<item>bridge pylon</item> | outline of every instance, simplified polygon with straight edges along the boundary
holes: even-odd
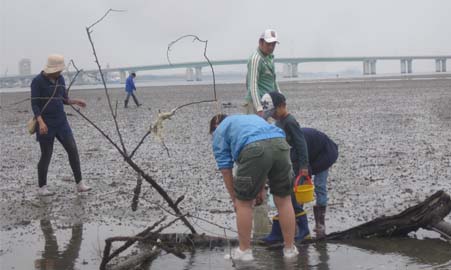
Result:
[[[447,70],[446,63],[447,59],[445,58],[441,59],[443,58],[437,58],[436,60],[435,58],[436,66],[436,72],[446,72]]]
[[[196,81],[202,81],[202,67],[195,67],[195,77]]]
[[[193,81],[194,71],[193,73],[193,68],[186,68],[185,77],[186,81]]]

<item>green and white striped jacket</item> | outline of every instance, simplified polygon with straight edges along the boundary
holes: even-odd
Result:
[[[266,56],[263,55],[259,48],[253,53],[249,59],[247,66],[247,74],[246,81],[247,89],[246,102],[252,102],[254,107],[258,111],[262,111],[262,106],[260,100],[264,94],[269,92],[276,91],[280,92],[280,89],[276,80],[276,75],[275,71],[274,58],[273,54]]]

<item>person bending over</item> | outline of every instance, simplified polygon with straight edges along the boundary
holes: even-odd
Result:
[[[281,229],[284,241],[284,258],[294,258],[298,253],[294,243],[295,224],[294,213],[290,198],[293,177],[291,164],[289,156],[289,146],[286,141],[283,131],[277,127],[269,124],[262,118],[256,115],[237,115],[229,116],[220,114],[213,117],[210,122],[210,132],[213,136],[212,144],[214,156],[235,210],[239,242],[239,246],[231,252],[231,256],[225,257],[240,260],[253,260],[251,247],[252,213],[253,206],[262,202],[266,194],[265,183],[268,178],[270,191],[274,197],[276,206],[279,212]],[[236,175],[232,177],[232,169],[235,161],[237,167]]]

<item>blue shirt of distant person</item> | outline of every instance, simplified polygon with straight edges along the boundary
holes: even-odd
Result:
[[[135,73],[131,73],[126,80],[126,84],[125,89],[127,93],[133,93],[134,89],[135,91],[136,89],[134,82],[134,78],[136,77],[136,75]]]
[[[124,103],[124,107],[127,109],[130,96],[132,96],[133,99],[137,107],[141,106],[135,94],[134,95],[134,91],[136,91],[135,83],[134,82],[134,78],[136,77],[136,73],[132,72],[126,80],[125,90],[127,93],[127,95]]]

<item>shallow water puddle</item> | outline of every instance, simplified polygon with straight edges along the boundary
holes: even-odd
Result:
[[[181,260],[172,255],[164,254],[150,265],[149,269],[236,269],[451,269],[451,244],[438,239],[426,239],[422,240],[414,239],[377,239],[375,240],[362,240],[343,243],[322,243],[307,245],[303,245],[299,248],[300,254],[296,260],[290,261],[283,261],[281,250],[268,250],[263,247],[254,247],[254,253],[255,261],[248,263],[238,263],[233,267],[232,262],[222,258],[229,248],[199,249],[192,253],[187,253],[187,259]],[[2,243],[0,257],[1,269],[44,269],[48,270],[71,269],[93,270],[99,267],[105,238],[113,236],[125,236],[137,233],[144,228],[145,224],[141,227],[126,225],[122,226],[102,224],[79,224],[69,225],[47,220],[41,220],[16,228],[1,232]]]

